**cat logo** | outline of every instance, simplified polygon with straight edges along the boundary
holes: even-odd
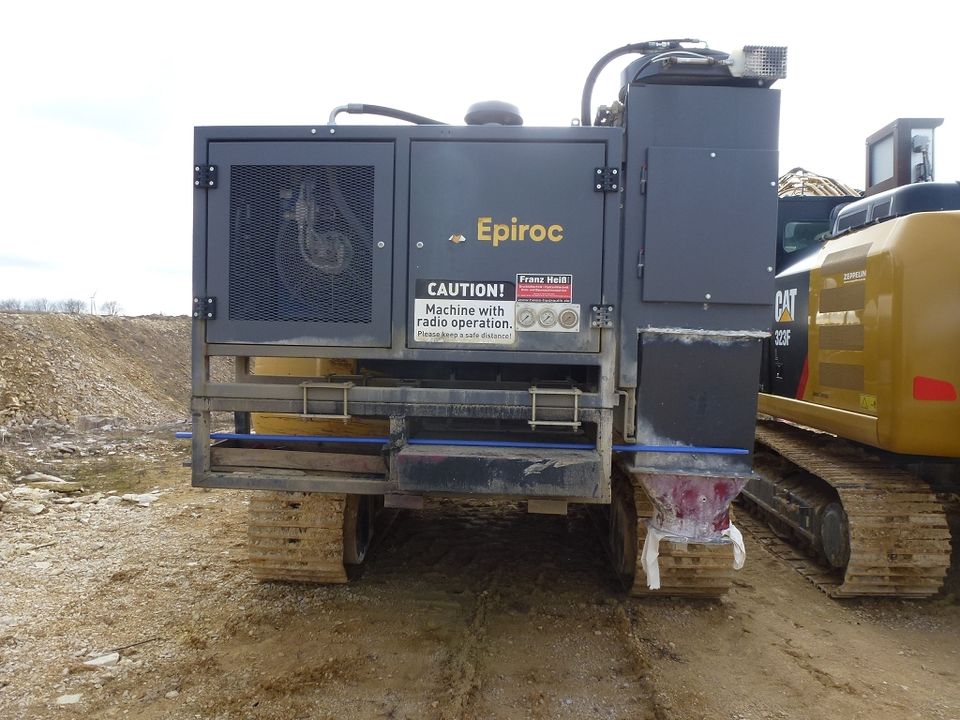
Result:
[[[790,323],[794,321],[796,313],[795,308],[797,289],[777,290],[775,300],[775,317],[777,323]]]

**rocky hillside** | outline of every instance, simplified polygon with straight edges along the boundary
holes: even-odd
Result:
[[[140,427],[178,421],[189,418],[190,359],[190,319],[186,317],[105,317],[84,315],[0,313],[0,429],[11,431],[27,425],[81,427],[101,417],[120,425]]]

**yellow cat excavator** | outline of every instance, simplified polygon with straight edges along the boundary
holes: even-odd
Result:
[[[773,333],[765,349],[758,411],[777,420],[758,423],[757,474],[743,491],[746,502],[805,545],[820,562],[803,564],[801,571],[829,594],[839,597],[871,595],[922,597],[939,592],[949,567],[951,550],[947,506],[956,497],[960,446],[960,182],[933,182],[933,135],[941,119],[898,119],[867,140],[867,190],[862,195],[839,182],[798,169],[781,178]]]

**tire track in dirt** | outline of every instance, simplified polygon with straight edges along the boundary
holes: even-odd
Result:
[[[402,513],[364,572],[362,583],[388,581],[398,616],[406,615],[424,594],[442,603],[459,605],[455,627],[443,620],[445,639],[430,697],[434,717],[455,720],[501,717],[653,718],[651,706],[628,652],[624,649],[610,620],[617,606],[610,595],[617,592],[616,580],[583,508],[573,509],[568,517],[528,515],[518,503],[471,502],[455,503],[441,502],[420,511]],[[442,622],[437,616],[426,622]]]
[[[655,686],[652,676],[654,665],[650,658],[650,645],[654,647],[660,658],[667,658],[675,662],[681,662],[680,657],[649,638],[640,636],[636,608],[627,606],[622,602],[617,605],[612,617],[612,621],[618,632],[621,640],[633,662],[634,669],[641,686],[652,704],[652,713],[655,720],[670,720],[673,716],[669,711],[669,704]]]
[[[457,646],[451,654],[448,668],[444,675],[443,688],[448,688],[449,698],[445,700],[439,716],[444,720],[469,720],[474,717],[473,708],[478,694],[482,687],[485,661],[488,617],[490,610],[500,599],[497,589],[502,571],[498,569],[492,573],[488,587],[480,591],[469,623],[463,632]]]

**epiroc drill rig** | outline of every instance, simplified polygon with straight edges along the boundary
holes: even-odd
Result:
[[[531,512],[564,513],[570,503],[610,504],[612,544],[620,571],[635,578],[633,591],[713,596],[725,592],[743,545],[729,518],[729,505],[751,475],[761,340],[769,334],[776,229],[779,93],[769,87],[785,74],[785,48],[752,46],[733,53],[713,51],[697,41],[666,40],[624,46],[601,59],[587,77],[580,122],[565,128],[526,128],[514,106],[480,102],[460,127],[380,106],[348,105],[335,109],[328,125],[297,127],[201,127],[195,134],[193,393],[193,485],[253,490],[249,536],[251,565],[260,578],[324,582],[346,581],[345,565],[363,560],[379,506],[413,506],[432,495],[523,499]],[[593,82],[609,61],[629,53],[640,56],[623,70],[620,97],[590,120]],[[345,126],[333,123],[340,112],[383,114],[413,125]],[[213,383],[209,367],[214,356],[236,357],[236,381]],[[236,433],[211,435],[210,412],[235,412]]]

